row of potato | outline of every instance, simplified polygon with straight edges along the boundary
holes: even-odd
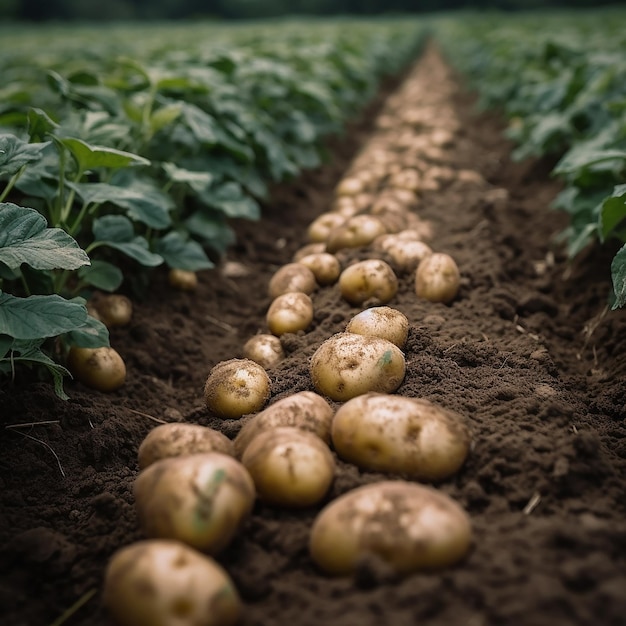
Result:
[[[396,394],[405,377],[404,349],[411,323],[402,312],[389,306],[398,290],[397,274],[414,272],[416,297],[447,304],[457,295],[460,275],[454,259],[429,247],[430,226],[418,217],[420,193],[450,181],[457,173],[431,161],[445,158],[442,148],[454,140],[454,115],[437,101],[447,96],[445,76],[423,76],[418,70],[378,118],[378,131],[337,187],[334,207],[310,224],[307,245],[269,280],[268,330],[249,339],[242,348],[243,357],[220,362],[209,372],[204,391],[206,406],[214,417],[245,420],[233,441],[216,430],[189,423],[164,424],[153,429],[138,448],[139,473],[133,486],[139,524],[147,539],[121,549],[111,559],[105,576],[104,601],[120,624],[132,626],[234,625],[241,617],[243,604],[226,571],[214,559],[241,533],[257,499],[275,507],[322,507],[311,526],[309,554],[322,573],[351,576],[365,556],[375,554],[400,574],[451,566],[467,555],[472,543],[471,523],[465,511],[445,493],[423,483],[439,483],[458,473],[471,449],[472,437],[465,417],[425,400]],[[311,390],[298,392],[270,403],[272,370],[284,357],[281,335],[308,331],[313,322],[314,295],[320,289],[338,289],[347,302],[359,309],[342,330],[323,341],[310,360]],[[390,478],[353,489],[326,503],[335,473],[337,457],[364,470],[388,473]],[[358,248],[372,257],[348,264],[346,250]]]

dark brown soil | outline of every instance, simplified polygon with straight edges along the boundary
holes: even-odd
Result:
[[[365,564],[353,579],[330,579],[317,571],[307,552],[308,531],[317,509],[291,513],[259,504],[237,540],[219,559],[233,578],[245,602],[244,626],[505,625],[525,626],[622,625],[626,622],[626,311],[606,312],[611,252],[592,250],[571,267],[552,238],[564,225],[564,217],[546,208],[558,190],[547,162],[511,163],[499,116],[474,112],[472,98],[459,87],[452,98],[463,126],[448,160],[453,168],[479,170],[488,185],[457,182],[425,196],[419,211],[436,225],[432,246],[455,256],[464,278],[460,294],[450,306],[417,300],[410,276],[400,277],[400,291],[391,304],[407,314],[412,324],[406,349],[407,376],[398,393],[432,400],[469,416],[476,445],[460,474],[438,486],[468,509],[475,531],[475,546],[467,559],[450,570],[395,579],[375,563]],[[247,276],[226,277],[220,268],[202,273],[196,294],[173,292],[159,272],[148,295],[138,302],[131,327],[112,331],[112,343],[127,361],[128,377],[124,388],[111,394],[94,393],[77,383],[67,383],[68,403],[55,398],[49,384],[19,379],[0,387],[1,446],[0,469],[0,622],[5,626],[49,625],[82,598],[85,602],[65,623],[95,626],[111,624],[100,600],[102,577],[108,558],[117,549],[141,538],[132,497],[138,444],[158,420],[183,420],[214,426],[233,438],[241,422],[211,418],[202,401],[202,386],[213,364],[240,355],[244,340],[265,328],[267,279],[305,243],[307,225],[330,205],[333,188],[359,146],[370,136],[375,106],[342,137],[331,141],[332,162],[289,185],[275,188],[261,223],[237,223],[238,241],[227,256],[247,268]],[[312,387],[306,363],[317,346],[359,310],[342,301],[336,286],[314,293],[315,319],[309,333],[284,337],[287,359],[272,371],[272,400]],[[384,477],[341,462],[329,499],[358,486]],[[17,429],[4,426],[45,421],[53,423]]]

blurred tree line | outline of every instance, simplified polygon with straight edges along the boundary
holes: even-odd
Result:
[[[352,14],[363,15],[428,11],[441,11],[459,9],[488,9],[515,10],[557,7],[586,7],[612,3],[595,0],[420,0],[109,0],[102,2],[79,0],[0,0],[0,18],[29,21],[66,20],[180,19],[195,18],[241,19],[262,18],[293,14],[326,15]]]

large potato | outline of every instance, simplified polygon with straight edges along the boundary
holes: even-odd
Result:
[[[398,280],[392,268],[384,261],[377,259],[369,259],[352,264],[344,269],[339,278],[339,285],[341,294],[346,301],[353,305],[360,305],[371,299],[376,300],[378,304],[386,304],[396,295],[398,287]]]
[[[207,553],[216,554],[227,546],[251,512],[256,495],[253,481],[244,466],[231,456],[215,452],[210,452],[163,459],[152,464],[139,474],[134,483],[134,494],[140,527],[149,538],[175,539]]]
[[[294,427],[311,432],[328,444],[330,443],[330,431],[334,410],[322,396],[310,391],[300,391],[275,402],[256,415],[250,417],[239,432],[234,442],[235,456],[240,457],[252,439],[262,432],[279,427]]]
[[[225,570],[214,560],[177,541],[167,540],[143,540],[122,548],[113,555],[106,569],[103,592],[103,602],[119,626],[231,626],[238,622],[242,612],[242,604],[236,589]]]
[[[217,416],[224,418],[239,418],[245,414],[257,412],[263,407],[269,398],[271,390],[271,381],[264,368],[253,360],[245,359],[232,359],[218,363],[211,370],[207,378],[204,389],[205,402],[209,410]]]
[[[307,507],[317,504],[326,494],[334,478],[335,464],[334,458],[327,445],[317,436],[311,432],[293,427],[279,427],[261,433],[250,442],[242,456],[242,463],[249,472],[254,482],[258,496],[268,504],[291,507]]]
[[[408,318],[401,312],[388,306],[381,306],[366,309],[357,314],[350,320],[345,328],[346,332],[379,337],[390,341],[402,349],[406,342],[408,336],[409,324]]]
[[[144,469],[156,461],[166,458],[205,452],[218,452],[234,456],[234,446],[232,441],[222,433],[213,429],[196,424],[186,423],[169,423],[157,426],[150,431],[141,443],[138,449],[138,464],[140,469]]]
[[[335,575],[353,574],[364,557],[377,556],[399,573],[436,569],[452,565],[465,556],[471,547],[472,533],[469,517],[458,504],[442,492],[420,484],[401,481],[384,481],[357,488],[339,497],[324,508],[313,523],[309,545],[312,558],[323,571]]]
[[[349,400],[338,409],[332,421],[331,434],[334,447],[339,457],[364,469],[400,473],[412,478],[424,481],[440,481],[456,473],[465,461],[469,451],[471,439],[468,427],[461,415],[438,406],[426,400],[385,394],[369,393]]]
[[[345,401],[371,391],[391,393],[397,390],[405,377],[405,360],[402,351],[394,344],[382,338],[345,332],[335,334],[320,345],[311,358],[310,371],[313,383],[318,392],[336,401]]]

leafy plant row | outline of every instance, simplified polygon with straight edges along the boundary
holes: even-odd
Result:
[[[260,24],[237,27],[199,25],[95,29],[54,29],[5,33],[0,46],[0,167],[0,372],[11,372],[18,361],[43,364],[52,371],[60,394],[62,376],[67,373],[50,354],[60,354],[73,344],[90,348],[108,344],[108,330],[87,315],[85,300],[91,290],[116,291],[124,281],[144,282],[150,269],[161,265],[193,271],[210,268],[234,238],[228,221],[233,218],[259,219],[270,182],[294,178],[302,169],[317,166],[323,157],[323,138],[341,131],[344,122],[371,98],[383,76],[399,71],[419,50],[424,30],[414,21],[367,22],[354,21]]]
[[[450,59],[468,76],[480,95],[482,106],[502,108],[510,118],[509,135],[519,144],[514,156],[521,159],[531,156],[555,155],[561,156],[552,173],[564,181],[565,187],[554,203],[554,207],[567,211],[570,216],[569,226],[562,235],[572,259],[593,241],[606,242],[613,239],[626,244],[626,28],[626,12],[616,9],[589,13],[527,14],[513,18],[500,15],[472,16],[464,20],[443,20],[438,24],[440,39]],[[626,305],[626,246],[622,245],[612,261],[613,309]]]

